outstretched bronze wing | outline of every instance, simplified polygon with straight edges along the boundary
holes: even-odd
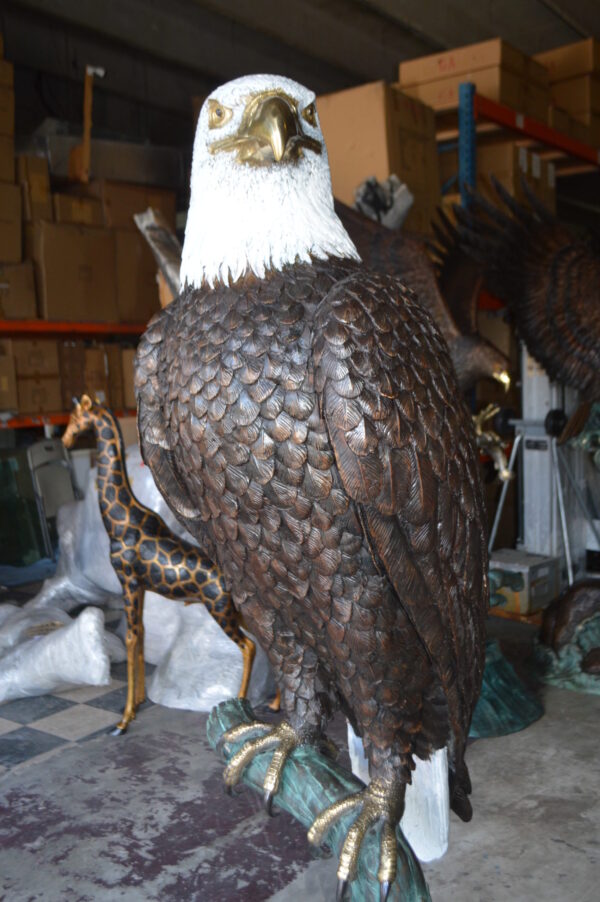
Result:
[[[580,234],[561,223],[530,196],[530,208],[517,203],[496,181],[494,186],[505,209],[497,208],[475,195],[471,207],[456,209],[462,243],[484,266],[486,284],[490,291],[507,304],[530,353],[544,368],[550,377],[583,392],[589,400],[600,396],[600,240],[590,232]]]
[[[450,753],[460,765],[471,716],[480,688],[484,650],[484,618],[488,600],[485,519],[469,416],[460,397],[445,344],[429,315],[397,280],[362,271],[339,282],[319,305],[315,322],[315,375],[317,391],[343,485],[356,503],[375,562],[388,576],[428,655],[445,693],[454,740]]]

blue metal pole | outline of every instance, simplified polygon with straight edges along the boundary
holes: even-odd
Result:
[[[466,82],[459,85],[459,97],[458,120],[459,131],[458,142],[458,162],[459,166],[458,179],[462,205],[467,207],[470,201],[467,188],[474,189],[476,184],[476,135],[474,107],[475,84]]]

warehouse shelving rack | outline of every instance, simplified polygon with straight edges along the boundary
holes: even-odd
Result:
[[[476,184],[477,131],[478,125],[484,122],[519,135],[532,147],[541,148],[543,152],[554,151],[553,157],[557,161],[571,158],[590,168],[600,168],[600,150],[575,139],[556,130],[545,124],[511,108],[478,94],[473,83],[464,82],[459,87],[458,126],[458,142],[441,141],[440,150],[458,148],[458,184],[462,205],[468,205],[470,201],[469,188]]]
[[[107,323],[52,321],[38,319],[22,320],[1,319],[0,324],[0,338],[15,338],[27,336],[34,338],[47,337],[109,338],[108,337],[137,339],[145,330],[146,323]],[[0,429],[35,428],[58,425],[66,425],[70,415],[69,411],[32,415],[19,415],[0,421]],[[127,409],[115,411],[118,417],[135,415],[135,411]]]

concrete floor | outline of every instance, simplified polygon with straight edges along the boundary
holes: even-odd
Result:
[[[144,902],[149,899],[164,902],[330,902],[335,896],[335,861],[312,860],[303,829],[284,814],[268,820],[257,797],[247,791],[232,800],[222,793],[221,766],[205,740],[205,715],[153,706],[141,711],[130,732],[121,738],[102,734],[82,744],[55,749],[42,758],[13,767],[0,780],[0,898],[6,902]],[[586,902],[598,899],[600,836],[600,767],[598,761],[600,698],[550,688],[544,692],[546,716],[520,734],[472,743],[467,755],[473,783],[474,821],[465,825],[452,816],[450,850],[443,860],[424,868],[434,902],[538,902]]]

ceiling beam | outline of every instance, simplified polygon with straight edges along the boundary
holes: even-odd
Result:
[[[414,35],[403,26],[351,0],[329,0],[325,3],[318,0],[296,0],[286,3],[275,0],[196,0],[198,6],[223,14],[237,23],[264,32],[283,44],[340,68],[349,70],[364,80],[386,79],[396,80],[398,61],[408,56],[416,56],[434,52],[437,48],[435,41]]]
[[[293,48],[283,46],[279,41],[202,8],[193,0],[170,0],[168,5],[160,0],[34,0],[12,0],[13,5],[32,10],[101,35],[125,46],[134,47],[159,59],[221,81],[245,74],[268,70],[286,75],[312,87],[318,92],[332,91],[356,83],[359,78],[349,67],[344,69],[310,57]]]
[[[437,44],[442,49],[456,47],[483,40],[490,36],[489,29],[474,15],[467,14],[465,8],[474,9],[476,5],[457,3],[447,0],[404,0],[400,3],[396,0],[364,0],[365,5],[378,13]]]

